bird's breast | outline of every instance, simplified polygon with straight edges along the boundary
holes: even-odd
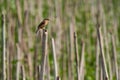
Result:
[[[45,25],[49,24],[48,23],[48,21],[45,21]]]

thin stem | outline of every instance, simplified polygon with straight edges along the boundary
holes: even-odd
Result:
[[[75,32],[74,33],[74,40],[75,52],[75,57],[76,65],[77,69],[76,67],[77,75],[77,80],[81,80],[79,78],[79,60],[78,49],[77,40],[77,36]]]
[[[100,30],[101,29],[97,27],[97,34],[99,43],[100,53],[100,57],[101,61],[100,59],[101,63],[101,65],[103,72],[102,70],[103,74],[105,80],[107,79],[108,80],[108,76],[107,69],[105,61],[105,58],[103,49],[103,45],[101,44],[103,44],[101,40],[101,35],[102,37]]]
[[[56,80],[58,75],[57,64],[56,54],[55,47],[54,39],[52,37],[52,42],[53,54],[54,61],[54,65],[55,71],[54,69],[55,73],[55,80]]]
[[[81,58],[80,69],[79,78],[80,80],[84,80],[84,72],[85,60],[84,58],[85,54],[85,44],[86,43],[82,42],[82,47]]]
[[[6,80],[7,79],[6,74],[6,25],[5,12],[3,10],[2,17],[2,22],[3,26],[2,24],[3,28],[3,31],[2,29],[3,33],[3,37],[2,35],[3,39],[3,80]]]
[[[114,68],[116,76],[116,80],[118,80],[118,69],[117,58],[116,53],[117,55],[116,49],[115,42],[113,34],[111,38],[112,40],[112,52],[114,63],[113,61],[115,68],[115,70]]]
[[[100,54],[100,65],[102,69],[103,76],[103,80],[110,80],[108,78],[108,74],[105,60],[104,52],[102,38],[101,31],[100,27],[101,29],[100,24],[100,0],[98,0],[97,4],[97,8],[96,21],[96,28],[97,36],[99,44]]]
[[[19,48],[18,44],[16,44],[17,48],[17,57],[18,61],[17,64],[16,76],[16,80],[19,80],[20,68],[20,46]]]
[[[99,80],[99,69],[100,71],[99,62],[99,44],[97,39],[96,50],[96,80]]]

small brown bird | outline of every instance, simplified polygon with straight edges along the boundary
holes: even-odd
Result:
[[[43,28],[47,25],[50,20],[48,19],[44,19],[38,26],[37,31],[36,29],[36,33],[41,29],[45,29]]]

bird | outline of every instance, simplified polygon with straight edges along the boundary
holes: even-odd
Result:
[[[37,34],[40,29],[44,29],[47,24],[48,26],[48,24],[50,20],[47,18],[45,19],[39,24],[37,28],[36,32]]]

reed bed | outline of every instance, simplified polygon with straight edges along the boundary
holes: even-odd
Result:
[[[89,1],[81,0],[28,0],[30,1],[24,0],[0,0],[0,36],[1,34],[0,43],[0,80],[120,80],[120,49],[120,13],[119,7],[120,0],[87,0]],[[35,32],[38,25],[44,18],[49,18],[50,20],[49,24],[45,28],[40,30],[37,34]]]

